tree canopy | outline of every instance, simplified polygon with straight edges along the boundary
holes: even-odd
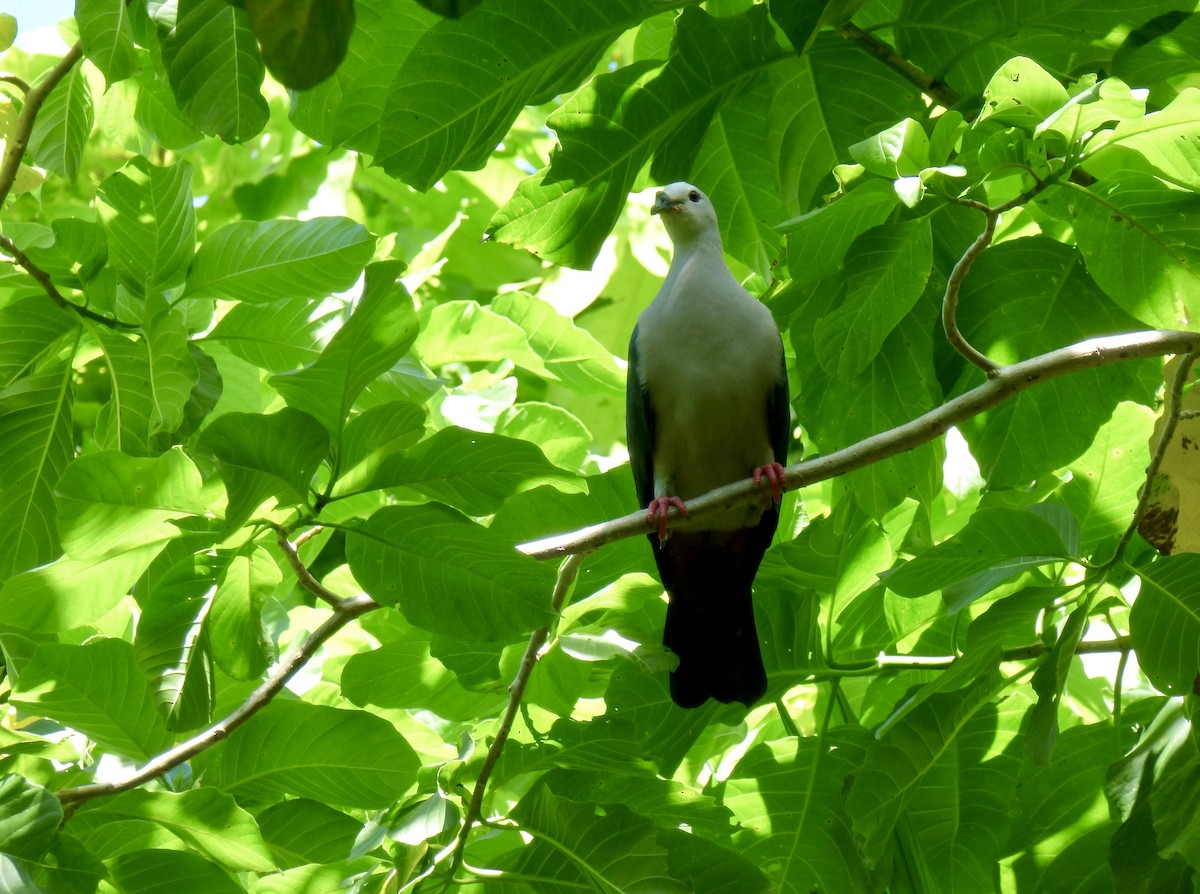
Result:
[[[20,21],[0,14],[0,529],[0,887],[45,892],[627,891],[632,892],[1192,892],[1200,879],[1200,749],[1189,719],[1200,684],[1200,522],[1194,456],[1200,433],[1193,366],[1200,336],[1200,17],[1195,2],[861,0],[77,0],[59,54],[13,46]],[[796,430],[780,527],[754,587],[769,688],[763,704],[678,709],[668,697],[662,594],[624,457],[624,344],[668,266],[669,243],[649,211],[652,186],[693,181],[713,199],[733,272],[768,305],[785,337]],[[753,498],[748,480],[690,506]]]

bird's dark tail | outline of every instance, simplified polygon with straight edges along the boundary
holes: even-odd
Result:
[[[753,611],[750,588],[762,553],[741,543],[728,543],[731,534],[736,541],[754,534],[754,528],[740,532],[676,533],[656,555],[669,599],[663,643],[679,657],[679,666],[670,674],[670,693],[673,701],[682,708],[698,707],[711,697],[722,703],[740,702],[749,707],[765,694],[767,682]]]

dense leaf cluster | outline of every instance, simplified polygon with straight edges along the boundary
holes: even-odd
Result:
[[[1186,458],[1195,420],[1179,417],[1199,341],[1186,332],[1200,313],[1200,17],[1188,3],[707,0],[355,1],[77,0],[65,55],[9,49],[1,59],[0,408],[0,698],[0,880],[13,889],[80,892],[506,890],[700,891],[1184,891],[1196,886],[1200,749],[1189,721],[1200,667],[1200,561],[1186,552],[1197,518]],[[622,444],[623,344],[665,269],[666,245],[637,190],[682,178],[703,186],[717,208],[730,261],[785,331],[802,464],[755,587],[769,687],[767,704],[679,710],[667,697],[661,590],[643,539],[613,539],[563,575],[516,546],[618,518],[636,509]],[[868,439],[913,423],[902,451]]]

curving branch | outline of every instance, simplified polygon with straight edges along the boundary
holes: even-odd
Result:
[[[0,163],[0,207],[2,207],[15,181],[19,167],[23,159],[36,118],[45,100],[57,85],[83,56],[81,41],[77,42],[36,86],[26,92],[25,102],[15,129],[8,142],[3,159]],[[15,83],[10,76],[8,82]]]
[[[909,422],[829,454],[789,466],[785,472],[788,490],[836,477],[912,449],[943,435],[949,428],[998,405],[1035,385],[1070,373],[1131,360],[1200,351],[1200,333],[1171,330],[1151,330],[1091,339],[1001,368],[990,380]],[[540,560],[591,550],[610,542],[646,533],[651,529],[644,509],[625,516],[565,534],[521,545],[519,550]],[[684,517],[672,509],[667,528],[681,528],[762,498],[750,478],[714,490],[688,503],[689,515]]]
[[[960,290],[972,264],[992,242],[1000,213],[998,209],[974,202],[968,202],[970,206],[982,210],[985,215],[985,228],[958,260],[948,278],[942,302],[942,324],[947,339],[954,348],[971,363],[984,371],[990,378],[996,376],[1001,369],[999,365],[973,347],[962,334],[957,322],[957,314]]]
[[[453,852],[452,876],[462,862],[468,836],[481,814],[483,800],[491,774],[501,755],[521,704],[526,686],[550,634],[551,625],[535,630],[531,635],[516,675],[509,687],[509,699],[505,713],[489,749],[475,786],[462,826],[454,843],[435,858],[435,862],[444,858],[448,850]],[[567,557],[560,568],[552,598],[551,609],[557,618],[577,576],[579,569],[590,550],[580,550]]]

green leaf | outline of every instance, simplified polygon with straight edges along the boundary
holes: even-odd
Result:
[[[842,793],[862,759],[865,739],[858,730],[842,728],[829,732],[831,748],[822,748],[823,742],[810,736],[789,748],[785,740],[756,744],[737,765],[728,782],[724,801],[742,827],[735,840],[742,854],[760,866],[780,891],[800,892],[823,886],[831,890],[854,892],[871,890],[870,876],[860,860],[847,857],[856,851],[849,818],[844,811]]]
[[[102,748],[142,762],[160,752],[169,742],[167,732],[154,706],[154,701],[145,679],[135,660],[132,645],[122,640],[104,637],[79,645],[45,643],[38,645],[15,681],[11,702],[32,715],[45,717],[84,733]]]
[[[522,182],[516,193],[489,222],[488,236],[567,266],[583,268],[591,265],[622,209],[638,174],[656,151],[654,177],[679,179],[687,174],[713,115],[781,55],[763,6],[754,6],[743,15],[714,19],[694,5],[686,7],[679,15],[671,59],[664,65],[657,62],[638,62],[598,76],[551,115],[546,124],[556,132],[561,145],[544,172]]]
[[[930,141],[921,125],[909,117],[865,140],[852,145],[848,149],[850,156],[870,173],[890,179],[907,176],[913,176],[930,166]]]
[[[106,824],[128,820],[145,820],[169,831],[209,861],[232,871],[270,872],[276,866],[253,818],[228,795],[209,786],[181,792],[133,790],[109,799],[94,802],[71,817],[71,829],[78,832],[89,829],[101,830]]]
[[[940,590],[951,610],[956,610],[1027,569],[1070,558],[1058,532],[1041,516],[1031,512],[997,507],[981,509],[975,512],[960,533],[924,552],[900,567],[882,576],[889,590],[905,597],[916,597]]]
[[[103,73],[108,86],[132,76],[140,67],[130,23],[130,12],[126,4],[117,0],[77,0],[75,7],[75,16],[85,56]]]
[[[263,305],[238,303],[225,314],[205,340],[219,342],[240,358],[270,372],[279,372],[294,369],[316,360],[320,353],[319,332],[334,314],[318,312],[316,301],[291,301]]]
[[[531,347],[528,334],[520,325],[488,307],[484,307],[473,301],[450,301],[421,311],[421,331],[415,342],[415,351],[427,365],[436,368],[448,363],[461,362],[488,362],[507,359],[517,365],[542,375],[550,375],[542,359]]]
[[[1032,59],[1019,56],[1006,62],[994,74],[984,90],[984,105],[976,122],[992,121],[999,124],[1015,126],[1030,131],[1064,105],[1070,99],[1062,84]]]
[[[15,573],[51,561],[60,551],[53,489],[73,456],[71,367],[68,363],[54,369],[21,379],[0,390],[0,461],[7,472],[0,481],[0,526],[9,533],[5,548],[0,554],[0,581]],[[15,348],[14,341],[60,333],[46,314],[31,318],[13,313],[18,305],[0,311],[0,330],[16,336],[5,347]],[[30,320],[29,329],[5,329],[19,319]]]
[[[502,412],[497,420],[495,434],[535,443],[549,460],[559,467],[580,472],[586,463],[593,438],[581,421],[558,405],[538,402],[525,402],[513,406]]]
[[[567,492],[583,492],[587,486],[582,479],[551,464],[535,444],[488,433],[449,426],[401,454],[394,454],[382,460],[366,486],[371,489],[384,488],[399,490],[401,499],[408,492],[447,504],[464,513],[477,516],[493,514],[513,494],[547,483]]]
[[[814,341],[819,362],[831,376],[845,378],[857,375],[874,360],[888,335],[910,311],[924,290],[932,264],[932,238],[927,218],[878,226],[859,236],[847,251],[845,262],[848,273],[847,296],[834,312],[815,322]]]
[[[291,90],[305,90],[315,86],[334,73],[343,59],[355,24],[354,0],[308,0],[302,6],[287,0],[246,0],[245,8],[249,16],[250,25],[260,43],[264,62],[274,77]]]
[[[38,861],[48,850],[63,819],[62,805],[52,793],[19,775],[9,774],[0,777],[0,852],[25,860]]]
[[[153,849],[131,851],[120,855],[109,864],[112,879],[125,894],[173,894],[181,890],[203,894],[244,894],[245,889],[223,870],[202,856],[186,851]]]
[[[788,236],[789,273],[797,284],[816,283],[841,269],[844,257],[853,243],[861,234],[882,223],[891,213],[899,201],[891,184],[871,179],[830,203],[784,223],[779,226]]]
[[[141,296],[149,290],[164,290],[181,284],[195,249],[196,223],[192,191],[193,167],[184,159],[168,167],[155,166],[142,156],[137,156],[101,184],[100,195],[111,212],[104,215],[112,263],[122,284],[134,294]]]
[[[375,240],[361,225],[343,217],[323,217],[307,220],[235,221],[220,228],[205,239],[189,272],[185,298],[221,298],[259,303],[288,299],[298,301],[324,297],[349,288],[357,279],[374,252]]]
[[[169,310],[163,310],[149,318],[145,325],[145,344],[149,361],[149,382],[152,400],[149,421],[149,431],[151,435],[161,432],[174,432],[182,426],[186,406],[199,379],[197,364],[190,350],[187,333],[180,318]]]
[[[454,674],[430,655],[428,641],[411,639],[403,642],[385,644],[374,650],[353,655],[342,670],[341,682],[343,694],[356,705],[394,709],[427,710],[450,721],[467,721],[477,717],[497,716],[507,702],[507,694],[501,689],[480,693],[464,689]]]
[[[345,145],[359,152],[374,154],[378,146],[380,122],[385,119],[383,111],[394,78],[414,45],[436,18],[413,4],[396,5],[388,0],[355,0],[357,25],[351,35],[345,58],[333,76],[315,87],[293,96],[291,119],[296,126],[320,143],[333,146]]]
[[[264,602],[282,581],[282,573],[266,550],[259,548],[248,556],[238,555],[231,560],[220,577],[207,620],[209,638],[214,660],[225,673],[237,680],[257,679],[265,672],[274,654],[273,642],[263,626],[262,611]]]
[[[53,245],[45,246],[39,241],[26,245],[26,254],[39,266],[56,280],[64,281],[75,287],[81,287],[100,273],[109,259],[108,242],[105,230],[101,225],[92,221],[75,218],[63,218],[52,221]]]
[[[1175,768],[1159,780],[1151,799],[1156,836],[1161,855],[1168,859],[1175,855],[1181,856],[1194,868],[1200,861],[1200,823],[1197,818],[1197,809],[1200,805],[1200,760],[1193,759],[1182,766]]]
[[[260,91],[265,72],[246,13],[221,0],[179,0],[174,26],[163,43],[163,58],[178,107],[204,134],[218,136],[227,143],[245,142],[262,131],[268,120],[268,106]]]
[[[276,700],[231,735],[226,742],[202,755],[198,762],[205,769],[207,782],[227,792],[250,798],[285,793],[315,799],[327,804],[366,808],[388,807],[400,798],[414,782],[419,763],[415,752],[389,722],[363,711],[341,709],[295,701]]]
[[[149,443],[151,418],[156,414],[162,418],[162,407],[156,409],[148,349],[145,339],[132,339],[100,325],[85,322],[86,327],[99,346],[112,394],[96,416],[96,441],[104,448],[113,448],[132,455],[144,455],[150,452]]]
[[[592,334],[558,313],[547,302],[522,292],[506,292],[495,297],[489,306],[490,310],[517,323],[528,337],[529,345],[544,361],[549,373],[577,392],[587,395],[600,394],[624,395],[624,373],[619,369],[613,356]]]
[[[207,507],[200,495],[201,479],[195,464],[177,447],[156,458],[135,458],[116,451],[103,451],[78,457],[68,466],[56,489],[59,531],[65,551],[74,559],[96,559],[127,551],[145,543],[169,539],[179,534],[179,530],[172,522],[188,516],[205,514]]]
[[[217,418],[202,434],[199,446],[217,457],[229,497],[225,520],[230,527],[240,525],[267,499],[273,497],[283,506],[308,506],[314,476],[319,466],[330,454],[329,434],[321,424],[306,413],[287,407],[274,414],[229,413]]]
[[[1190,88],[1183,91],[1165,108],[1144,116],[1131,116],[1118,122],[1115,128],[1099,134],[1087,144],[1086,170],[1102,179],[1121,179],[1123,173],[1132,170],[1145,170],[1175,185],[1192,191],[1200,190],[1200,89]]]
[[[1175,94],[1179,79],[1186,83],[1186,78],[1176,78],[1194,72],[1194,60],[1200,57],[1200,16],[1194,11],[1173,10],[1147,22],[1128,36],[1114,55],[1111,71],[1127,83],[1150,88],[1150,98],[1156,107],[1164,107]]]
[[[303,798],[295,798],[272,805],[257,816],[257,822],[263,837],[281,865],[296,866],[308,863],[334,864],[345,859],[353,847],[355,839],[362,830],[362,822],[319,802]]]
[[[377,601],[396,605],[411,623],[426,630],[468,640],[511,641],[550,621],[549,604],[555,570],[514,550],[513,542],[447,508],[432,504],[418,507],[387,507],[378,511],[347,536],[347,556],[355,576]]]
[[[974,264],[960,295],[959,323],[967,340],[998,363],[1009,363],[1097,336],[1143,328],[1107,300],[1083,269],[1077,252],[1042,235],[1005,242],[987,250]],[[1024,487],[1030,481],[1073,461],[1089,447],[1095,432],[1129,392],[1138,368],[1127,363],[1075,373],[1037,386],[960,426],[990,487]],[[983,380],[973,369],[963,379],[959,387],[968,387]]]
[[[91,132],[94,120],[94,109],[87,79],[80,65],[75,65],[62,79],[51,92],[39,111],[28,144],[28,153],[36,163],[72,182],[76,179],[80,168],[84,146]]]
[[[202,140],[204,135],[180,110],[165,76],[160,78],[148,59],[136,81],[138,87],[133,119],[153,139],[165,149],[176,151],[188,148]]]
[[[647,0],[613,0],[575,5],[568,16],[551,0],[490,0],[467,18],[437,22],[418,40],[396,74],[384,109],[375,161],[391,175],[426,191],[450,170],[481,168],[525,105],[537,105],[573,88],[591,73],[607,47],[618,34],[637,23],[649,13]]]
[[[338,439],[351,409],[364,389],[407,354],[418,334],[419,326],[411,299],[396,277],[399,271],[395,261],[369,265],[361,297],[350,318],[338,331],[316,360],[301,370],[271,376],[271,383],[291,406],[304,411],[318,420]]]
[[[1196,585],[1200,577],[1200,557],[1192,553],[1165,557],[1141,571],[1141,587],[1130,616],[1129,624],[1134,648],[1140,665],[1156,688],[1169,695],[1190,693],[1200,669],[1200,602]]]

